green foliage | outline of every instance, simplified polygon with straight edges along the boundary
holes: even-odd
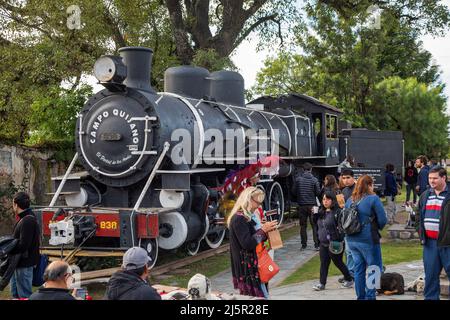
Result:
[[[211,72],[225,69],[232,70],[237,70],[237,68],[234,64],[229,57],[221,58],[214,49],[198,49],[193,59],[193,65],[199,66],[207,69]]]
[[[6,172],[0,171],[0,222],[7,220],[13,220],[12,207],[12,199],[15,193],[19,191],[24,191],[24,185],[16,185],[10,175],[9,176]]]
[[[423,30],[418,30],[417,25],[401,17],[403,13],[395,5],[382,11],[380,28],[369,27],[367,23],[368,13],[364,10],[358,10],[352,14],[338,14],[334,8],[343,9],[331,0],[330,5],[324,5],[319,2],[309,1],[305,9],[308,15],[307,23],[297,25],[297,54],[290,51],[283,51],[276,57],[269,58],[265,63],[265,67],[257,74],[257,83],[252,90],[253,95],[275,95],[296,92],[308,94],[343,110],[345,119],[351,121],[354,127],[365,127],[370,129],[397,130],[404,130],[406,154],[412,157],[422,152],[432,156],[445,155],[447,151],[446,126],[448,119],[445,113],[445,101],[440,83],[438,66],[433,64],[431,54],[422,48],[422,43],[417,40]],[[393,77],[404,79],[415,78],[416,84],[410,83],[403,88],[414,91],[409,94],[402,90],[401,95],[410,97],[419,92],[428,97],[433,97],[429,102],[431,112],[425,112],[410,100],[395,101],[392,96],[389,101],[380,99],[382,89],[391,90],[380,84]],[[433,5],[431,1],[423,12],[411,11],[419,15],[422,23],[433,27],[432,33],[448,25],[448,9],[445,18],[440,7],[436,12],[432,12]],[[423,130],[414,130],[410,127],[418,123],[410,120],[419,116],[423,125],[435,125],[440,134],[433,134],[431,139]],[[392,121],[389,117],[398,118],[396,107],[405,110],[415,107],[404,113],[401,125]],[[434,14],[439,15],[439,21],[426,21],[432,19]]]
[[[53,87],[47,92],[46,96],[39,97],[31,104],[30,126],[31,132],[29,137],[26,141],[27,145],[39,146],[56,144],[66,142],[72,144],[74,139],[76,116],[81,109],[85,101],[92,93],[92,87],[83,84],[79,89],[71,90],[63,89],[59,87]]]
[[[376,85],[373,95],[373,106],[372,113],[384,113],[384,118],[375,118],[380,122],[375,125],[384,129],[399,130],[403,132],[405,143],[405,154],[406,158],[412,158],[420,154],[425,154],[432,158],[440,159],[445,158],[449,150],[447,141],[448,133],[447,128],[449,121],[449,116],[445,114],[446,104],[446,98],[442,95],[443,86],[431,87],[419,82],[414,78],[402,79],[398,77],[392,77],[384,80]]]
[[[9,181],[6,185],[3,183],[0,184],[0,220],[6,219],[10,218],[12,206],[11,203],[12,196],[17,192],[17,188],[16,187],[12,181]]]
[[[161,81],[164,71],[167,67],[178,63],[175,53],[170,24],[166,9],[158,0],[142,1],[137,5],[125,0],[107,1],[81,0],[76,2],[81,11],[80,19],[81,29],[69,29],[67,23],[73,16],[65,11],[75,2],[69,0],[55,1],[44,0],[23,2],[17,1],[0,1],[0,9],[4,14],[0,15],[0,120],[3,124],[0,128],[0,140],[12,144],[23,143],[33,146],[67,149],[67,142],[73,142],[73,137],[75,116],[90,91],[86,86],[80,85],[81,79],[85,74],[92,74],[92,68],[96,59],[104,54],[115,54],[119,47],[143,45],[153,48],[154,54],[152,81],[157,90],[162,89]],[[60,87],[63,82],[71,88],[66,90]]]

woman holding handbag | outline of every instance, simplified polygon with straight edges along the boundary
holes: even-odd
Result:
[[[261,245],[267,238],[267,232],[275,229],[277,225],[277,221],[273,221],[262,223],[260,228],[257,228],[258,223],[255,217],[257,209],[261,206],[265,196],[264,191],[255,187],[249,187],[241,192],[227,220],[229,229],[231,261],[231,264],[234,288],[239,290],[240,294],[259,297],[267,297],[267,288],[261,287],[264,285],[260,279],[258,267],[258,256],[256,250],[260,243],[259,249],[263,250]]]
[[[334,192],[330,190],[326,190],[323,195],[321,207],[317,216],[318,235],[320,243],[319,251],[320,257],[320,283],[314,286],[313,290],[320,291],[325,289],[330,263],[332,260],[335,265],[342,273],[345,278],[341,288],[351,288],[353,285],[353,280],[346,266],[343,261],[344,243],[344,238],[337,228],[337,216],[339,215],[340,209]]]

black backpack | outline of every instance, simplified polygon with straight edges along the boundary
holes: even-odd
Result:
[[[355,203],[354,202],[347,208],[342,209],[338,221],[338,230],[342,233],[349,235],[353,235],[358,233],[362,231],[362,226],[359,220],[359,214],[357,208],[358,204],[360,203],[362,199],[359,202]]]

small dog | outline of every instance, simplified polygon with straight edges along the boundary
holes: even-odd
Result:
[[[404,294],[404,279],[402,275],[394,272],[395,273],[384,273],[381,275],[380,284],[380,289],[376,290],[380,293],[387,295],[400,294]]]
[[[409,283],[407,287],[407,291],[417,292],[417,294],[422,295],[424,291],[425,279],[424,275],[421,275],[415,280]]]

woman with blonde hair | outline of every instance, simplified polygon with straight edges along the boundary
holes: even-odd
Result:
[[[267,292],[260,281],[258,271],[258,264],[256,248],[259,244],[267,239],[267,232],[275,229],[277,225],[277,221],[260,223],[261,228],[257,228],[258,222],[255,218],[257,209],[262,205],[265,196],[264,191],[256,187],[248,187],[241,192],[227,220],[229,229],[232,275],[234,288],[239,290],[240,294],[259,297],[267,297]]]
[[[381,236],[379,230],[383,229],[387,222],[386,214],[382,203],[379,197],[374,193],[373,178],[367,175],[364,175],[358,178],[356,185],[351,197],[346,201],[346,208],[349,208],[355,202],[359,221],[362,227],[360,232],[353,234],[346,235],[347,244],[354,261],[354,265],[353,269],[354,273],[355,289],[358,300],[376,300],[375,286],[368,288],[366,285],[366,273],[368,269],[372,272],[375,272],[374,277],[381,277],[382,264],[380,240]],[[375,278],[371,277],[371,282]]]

